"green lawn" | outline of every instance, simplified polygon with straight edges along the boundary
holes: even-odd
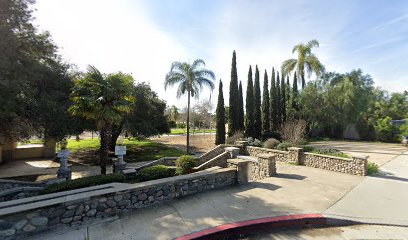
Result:
[[[158,159],[164,157],[176,157],[185,154],[185,152],[179,149],[160,143],[155,142],[148,140],[140,140],[142,141],[125,139],[124,144],[127,148],[127,152],[125,158],[125,162],[132,162],[149,161]],[[78,141],[74,139],[69,139],[67,147],[73,154],[72,156],[81,162],[85,162],[89,163],[91,159],[95,159],[96,162],[98,158],[98,150],[100,146],[99,139],[95,138],[96,139],[85,139]],[[115,157],[113,153],[110,153],[110,157]]]
[[[190,129],[190,132],[191,134],[196,133],[215,133],[215,129],[198,129],[196,130]],[[170,135],[186,134],[186,129],[182,128],[173,128],[172,130],[171,128],[171,132]]]

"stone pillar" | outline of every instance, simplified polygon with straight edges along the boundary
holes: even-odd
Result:
[[[12,140],[7,140],[2,146],[2,160],[3,162],[15,160],[14,159],[16,144]]]
[[[56,154],[56,140],[54,139],[48,139],[44,141],[44,150],[43,157],[46,158],[55,158]]]
[[[236,147],[226,147],[225,150],[227,152],[229,152],[232,159],[236,158],[240,151],[240,149]]]
[[[276,175],[276,165],[275,158],[273,155],[269,154],[258,154],[257,157],[258,157],[259,169],[259,174],[260,179],[271,177],[271,176]]]
[[[294,147],[290,147],[288,148],[289,154],[289,156],[291,160],[290,162],[297,165],[303,164],[302,163],[303,148]]]
[[[358,175],[366,176],[368,171],[367,168],[367,164],[368,156],[352,156],[353,166],[353,174]]]
[[[227,160],[228,166],[236,167],[235,168],[237,169],[237,173],[236,175],[238,184],[244,184],[249,182],[250,178],[250,169],[249,167],[250,161],[246,160],[236,159],[229,159]]]

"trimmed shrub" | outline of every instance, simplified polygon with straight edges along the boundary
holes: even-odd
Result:
[[[163,165],[155,165],[157,166],[146,167],[148,168],[141,169],[137,177],[139,181],[146,181],[164,178],[170,177],[175,175],[175,174],[174,170]]]
[[[304,149],[302,150],[305,152],[312,152],[316,150],[316,148],[311,146],[298,146]]]
[[[279,144],[276,146],[276,149],[283,151],[287,151],[287,148],[295,146],[292,144],[287,142],[283,142]]]
[[[378,165],[372,162],[368,162],[367,165],[367,171],[368,175],[372,175],[376,173],[378,173],[379,169]]]
[[[195,158],[189,155],[182,155],[176,161],[176,173],[177,175],[181,175],[191,173],[193,172],[193,168],[196,166],[197,162]]]
[[[232,136],[227,138],[226,140],[226,144],[235,144],[235,142],[244,138],[244,136],[243,132],[239,131],[235,133]]]
[[[126,181],[126,177],[122,174],[114,173],[115,174],[100,175],[85,177],[52,184],[44,188],[41,193],[46,194],[65,191],[77,189],[87,187],[110,183],[115,182],[124,182]]]
[[[267,140],[263,143],[263,146],[264,148],[273,149],[280,143],[280,141],[274,138],[271,138]]]
[[[264,131],[261,136],[262,140],[266,140],[272,138],[276,139],[280,141],[282,138],[281,139],[281,134],[279,132],[271,131]]]

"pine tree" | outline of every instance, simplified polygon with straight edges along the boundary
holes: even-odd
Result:
[[[246,108],[245,123],[245,136],[250,137],[252,137],[254,133],[253,134],[254,128],[254,95],[253,86],[252,73],[252,69],[250,65],[248,73],[248,78],[246,96],[246,105],[245,110]]]
[[[231,76],[229,98],[229,120],[228,131],[228,135],[231,136],[237,131],[239,130],[239,125],[238,121],[239,117],[239,108],[238,85],[237,72],[236,63],[236,53],[237,52],[233,51],[232,63],[231,68]]]
[[[261,108],[261,93],[260,88],[259,71],[257,65],[256,67],[255,75],[254,90],[254,117],[255,115],[254,124],[254,136],[252,137],[259,139],[261,138],[262,125]]]
[[[270,129],[270,105],[269,107],[270,101],[268,85],[268,77],[267,72],[265,69],[264,76],[263,88],[262,105],[262,132],[269,131]]]
[[[240,80],[239,85],[239,113],[238,117],[239,117],[238,121],[239,125],[239,131],[244,131],[245,128],[244,123],[244,111],[243,98],[243,94],[242,83]]]
[[[281,123],[284,123],[286,120],[286,92],[285,79],[283,74],[282,72],[281,81],[281,101],[280,99],[281,107]]]
[[[278,122],[277,121],[277,112],[276,103],[277,99],[276,92],[275,73],[275,71],[273,67],[272,69],[271,83],[270,96],[270,118],[271,122],[270,126],[272,131],[276,131],[277,129]]]
[[[225,133],[226,135],[225,126],[225,110],[223,92],[223,85],[221,79],[220,80],[219,87],[219,91],[217,104],[216,111],[216,137],[215,144],[217,145],[226,143],[225,142]]]
[[[276,129],[278,129],[280,128],[281,120],[281,105],[280,101],[281,99],[280,90],[281,92],[280,84],[280,80],[279,73],[277,70],[276,89],[276,99],[275,103],[276,113],[276,123],[277,121]]]
[[[290,104],[293,112],[292,117],[297,117],[297,116],[299,109],[299,94],[297,84],[297,80],[296,71],[294,74],[292,90],[290,101]]]

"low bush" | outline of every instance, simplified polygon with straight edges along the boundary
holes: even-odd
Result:
[[[161,165],[155,165],[157,166],[148,167],[140,170],[140,171],[137,177],[139,181],[146,181],[164,178],[170,177],[175,175],[174,169],[168,168],[167,166]]]
[[[262,146],[262,142],[258,139],[250,137],[246,138],[246,139],[248,146],[260,147]]]
[[[270,138],[264,142],[263,145],[264,148],[273,149],[280,143],[280,141],[274,138]]]
[[[304,149],[302,150],[305,152],[312,152],[316,150],[316,148],[311,146],[298,146]]]
[[[367,165],[367,171],[368,175],[372,175],[376,173],[378,173],[379,169],[378,165],[372,162],[368,162]]]
[[[193,168],[196,166],[197,162],[195,158],[189,155],[182,155],[176,161],[176,173],[177,175],[181,175],[191,173],[193,172]]]
[[[244,135],[242,131],[239,131],[235,133],[231,136],[226,139],[226,144],[235,144],[235,142],[244,138]]]
[[[285,151],[287,151],[287,148],[295,146],[292,144],[287,142],[283,142],[279,144],[276,146],[277,151],[278,150]]]
[[[46,194],[65,191],[76,189],[93,186],[110,183],[115,182],[124,182],[126,181],[126,177],[122,174],[114,173],[115,174],[100,175],[85,177],[77,179],[70,180],[62,182],[49,185],[42,190],[41,194]]]
[[[262,140],[266,140],[270,138],[272,138],[276,139],[280,141],[281,139],[281,134],[279,132],[271,131],[264,131],[262,134]]]

